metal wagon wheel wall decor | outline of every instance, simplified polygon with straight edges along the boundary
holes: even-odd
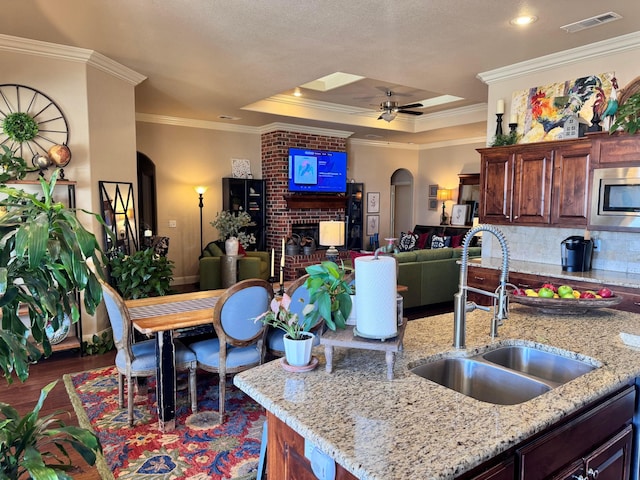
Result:
[[[62,168],[71,161],[71,153],[68,148],[69,134],[68,122],[58,105],[47,95],[33,88],[22,85],[12,84],[1,84],[0,89],[0,145],[6,145],[17,156],[22,158],[26,161],[31,160],[34,166],[40,168],[41,173],[51,165]],[[64,178],[63,171],[60,178]]]

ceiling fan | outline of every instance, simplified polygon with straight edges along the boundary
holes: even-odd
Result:
[[[421,103],[415,103],[404,105],[398,105],[398,102],[391,100],[390,99],[394,94],[391,90],[387,90],[386,95],[389,99],[385,101],[380,104],[381,113],[377,120],[382,119],[390,123],[394,119],[395,119],[398,113],[414,115],[418,116],[423,114],[423,112],[415,111],[408,109],[424,107]]]

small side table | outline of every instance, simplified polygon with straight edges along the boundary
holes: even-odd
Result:
[[[403,339],[407,323],[407,318],[403,318],[402,324],[398,326],[398,336],[384,341],[375,339],[371,339],[355,336],[353,332],[354,326],[347,325],[345,329],[341,329],[334,331],[328,330],[320,337],[320,344],[325,346],[326,370],[330,374],[333,370],[333,355],[334,347],[345,347],[349,348],[385,351],[385,359],[387,367],[387,379],[392,381],[395,361],[395,353],[403,349]]]
[[[221,258],[221,272],[222,288],[228,288],[237,283],[237,262],[240,255],[223,255]]]

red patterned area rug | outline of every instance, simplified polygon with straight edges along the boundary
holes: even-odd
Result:
[[[228,381],[226,392],[226,421],[222,426],[218,422],[218,376],[198,371],[198,414],[191,414],[187,389],[179,390],[177,396],[175,431],[163,434],[158,429],[155,399],[155,380],[150,378],[147,396],[137,396],[134,407],[134,427],[128,427],[126,408],[119,410],[116,368],[109,367],[63,376],[66,388],[80,423],[85,428],[90,428],[100,437],[105,457],[99,460],[98,470],[105,480],[140,479],[250,480],[256,477],[260,451],[260,442],[265,415],[262,407]]]

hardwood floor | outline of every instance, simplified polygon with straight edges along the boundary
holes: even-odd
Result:
[[[41,411],[41,416],[59,411],[65,412],[58,416],[68,425],[78,425],[77,419],[61,377],[67,373],[73,373],[113,365],[115,361],[115,349],[107,354],[86,356],[80,357],[77,351],[60,352],[53,354],[50,358],[41,360],[38,364],[30,366],[30,376],[24,384],[16,380],[9,386],[4,378],[0,379],[4,384],[0,389],[0,401],[10,404],[22,414],[30,412],[38,401],[41,388],[54,380],[58,380],[57,384],[47,397]],[[88,466],[76,452],[71,449],[69,452],[74,464],[78,467],[70,474],[77,480],[99,480],[100,476],[95,468]]]

